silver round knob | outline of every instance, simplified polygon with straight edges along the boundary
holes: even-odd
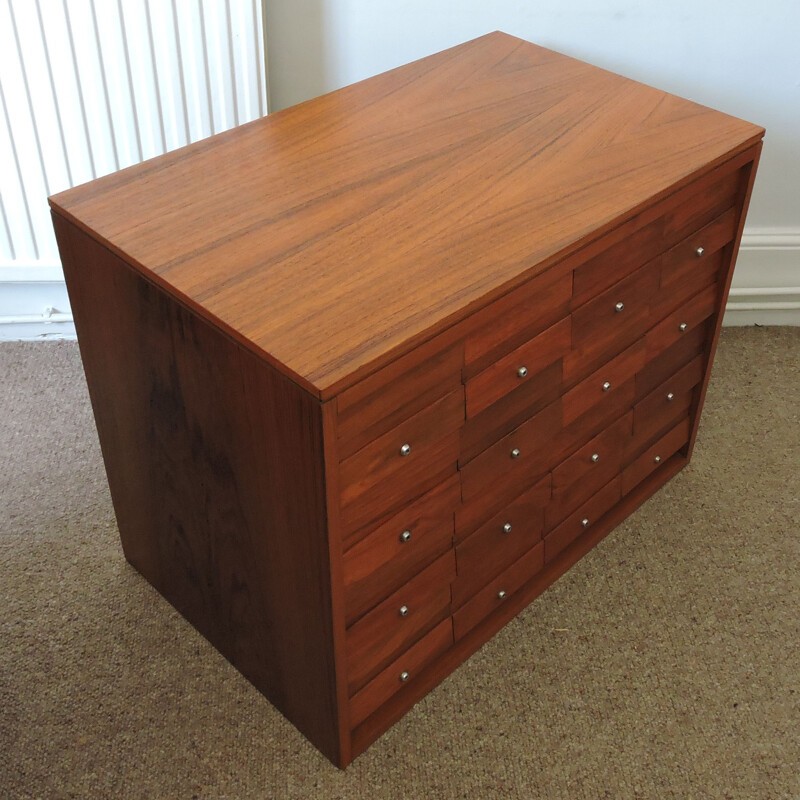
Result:
[[[617,302],[615,305],[615,312],[619,312],[623,311],[625,307],[623,302]]]
[[[703,247],[702,246],[698,246],[695,251],[695,253],[698,258],[703,256],[703,255],[705,251]]]
[[[403,544],[411,540],[412,535],[410,530],[405,530],[400,534],[399,539]]]
[[[409,610],[407,605],[402,605],[399,609],[398,613],[401,617],[405,617],[409,614]]]
[[[401,457],[404,457],[409,455],[411,451],[411,447],[408,443],[401,445],[399,452]]]
[[[669,403],[670,402],[674,400],[674,393],[670,392],[666,395],[666,398]]]
[[[500,590],[497,595],[498,599],[503,600],[506,596],[506,591],[504,590]]]
[[[591,455],[591,460],[593,463],[597,463],[599,460],[599,454],[595,453]]]
[[[528,369],[524,366],[520,366],[517,371],[517,376],[521,379],[526,377],[528,373]]]
[[[689,325],[685,322],[681,322],[679,326],[679,330],[684,333],[687,329]]]
[[[588,518],[584,518],[581,523],[582,527],[586,528],[587,527],[588,527],[590,523]]]
[[[602,388],[603,391],[609,391],[611,387],[611,383],[607,381],[603,383]]]
[[[408,681],[408,680],[410,676],[409,672],[405,671],[402,671],[399,676],[399,681],[404,682]]]
[[[516,459],[520,457],[521,453],[519,449],[514,447],[511,451],[510,455],[512,459]]]
[[[654,462],[657,464],[661,462],[661,457],[658,455],[657,454],[654,458]]]
[[[506,522],[503,526],[502,531],[507,534],[511,532],[512,528],[512,526],[510,522]]]

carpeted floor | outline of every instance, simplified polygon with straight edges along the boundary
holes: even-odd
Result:
[[[0,344],[0,798],[14,798],[412,798],[563,798],[570,800],[601,798],[800,798],[800,329],[724,329],[693,463],[342,773],[334,768],[125,563],[119,544],[76,344]]]

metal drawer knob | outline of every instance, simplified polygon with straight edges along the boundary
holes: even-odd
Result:
[[[407,443],[401,446],[399,451],[401,458],[409,455],[411,451],[411,446]]]
[[[670,392],[669,392],[666,397],[667,401],[670,402],[674,400],[674,393]]]
[[[705,251],[703,247],[702,246],[698,246],[695,251],[697,258],[702,257]]]
[[[679,326],[679,330],[684,333],[687,329],[689,325],[685,322],[681,322]]]
[[[405,530],[400,534],[399,539],[401,543],[406,543],[411,540],[412,535],[410,530]]]
[[[617,302],[615,305],[615,311],[617,312],[621,312],[623,311],[625,307],[623,302]]]
[[[503,526],[502,531],[507,534],[511,532],[512,528],[512,526],[510,522],[506,522]]]
[[[528,373],[528,369],[524,366],[520,366],[517,371],[517,376],[521,379],[526,377]]]
[[[520,457],[521,453],[519,449],[514,447],[511,451],[510,455],[512,459],[516,459]]]
[[[607,381],[603,383],[602,388],[603,391],[609,391],[611,387],[611,383]]]
[[[506,591],[504,590],[500,590],[497,595],[498,599],[503,600],[506,596]]]
[[[591,461],[596,464],[599,460],[599,455],[598,453],[594,453],[591,457]]]
[[[657,464],[661,462],[661,457],[658,455],[656,455],[654,459],[654,462]]]
[[[410,676],[409,672],[405,671],[402,671],[399,676],[399,680],[402,682],[406,682],[408,680]]]
[[[407,605],[402,605],[399,609],[398,613],[401,617],[405,617],[409,614],[409,610]]]
[[[586,528],[587,527],[588,527],[590,523],[588,518],[584,518],[581,523],[582,527]]]

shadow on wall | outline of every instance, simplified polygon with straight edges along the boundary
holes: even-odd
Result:
[[[264,0],[265,23],[267,38],[268,66],[268,77],[270,92],[270,111],[276,111],[317,96],[331,89],[326,83],[327,71],[327,54],[325,34],[325,0]]]

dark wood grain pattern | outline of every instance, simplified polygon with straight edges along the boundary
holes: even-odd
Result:
[[[124,262],[58,215],[53,217],[75,317],[80,347],[126,559],[329,757],[337,763],[342,761],[337,702],[322,441],[321,403],[136,274]]]
[[[315,394],[327,398],[635,214],[760,139],[764,129],[501,33],[494,33],[54,197],[53,207],[97,238]]]

